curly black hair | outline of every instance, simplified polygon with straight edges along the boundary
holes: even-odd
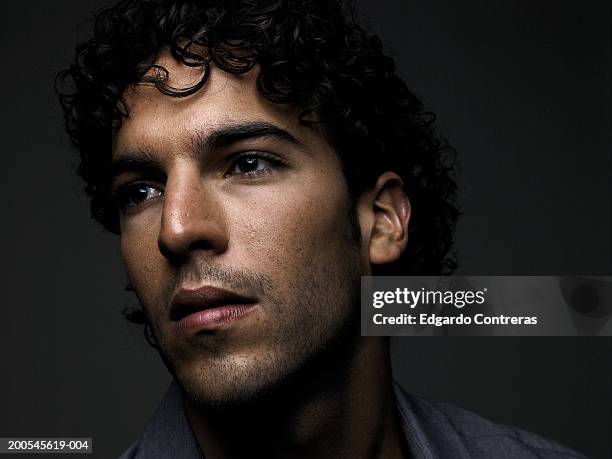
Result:
[[[110,231],[119,232],[118,212],[110,196],[107,171],[111,158],[112,133],[130,113],[121,96],[128,86],[138,83],[152,84],[170,97],[186,97],[198,91],[205,84],[211,64],[231,74],[243,74],[258,65],[257,88],[264,97],[275,103],[292,105],[299,109],[301,123],[321,123],[341,160],[352,200],[371,187],[382,172],[392,169],[403,178],[405,191],[411,200],[412,212],[407,251],[385,274],[424,275],[450,274],[456,266],[453,245],[455,224],[459,214],[455,202],[457,186],[453,178],[454,150],[437,135],[433,125],[435,117],[408,88],[396,73],[393,59],[384,53],[381,39],[364,31],[350,3],[340,0],[122,0],[102,11],[96,16],[92,37],[77,47],[74,62],[57,76],[56,86],[64,112],[67,132],[80,154],[79,173],[86,183],[85,190],[91,198],[92,216]],[[168,70],[153,64],[162,49],[169,49],[174,58],[186,65],[202,69],[202,78],[191,87],[175,88],[168,86]]]

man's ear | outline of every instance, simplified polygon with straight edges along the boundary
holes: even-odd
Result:
[[[368,255],[370,264],[387,264],[396,261],[405,249],[408,241],[408,226],[411,208],[409,200],[403,189],[403,183],[400,177],[394,172],[385,172],[378,179],[374,187],[366,192],[359,198],[357,207],[362,231],[362,243]]]

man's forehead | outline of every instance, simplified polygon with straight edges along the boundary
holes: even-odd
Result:
[[[273,103],[265,99],[257,89],[256,80],[259,69],[255,68],[243,75],[235,75],[224,72],[211,64],[208,79],[199,91],[189,97],[175,97],[163,94],[152,84],[136,84],[127,88],[122,97],[130,114],[122,120],[121,126],[113,136],[113,153],[119,149],[133,147],[135,143],[167,141],[178,141],[177,137],[191,137],[195,134],[205,136],[228,125],[244,124],[251,122],[267,122],[292,133],[296,137],[311,136],[313,130],[305,128],[299,121],[299,111],[295,107]],[[180,88],[191,86],[202,77],[203,68],[191,68],[177,61],[168,53],[164,53],[155,63],[167,69],[169,78],[167,82],[171,87]],[[152,69],[150,74],[154,75],[157,70]]]
[[[156,61],[153,67],[145,74],[145,78],[165,76],[164,84],[169,88],[179,91],[194,85],[203,78],[207,80],[196,93],[186,97],[178,97],[164,94],[152,83],[142,81],[127,87],[122,96],[122,100],[126,103],[129,113],[128,123],[148,115],[154,119],[180,116],[189,117],[207,115],[227,116],[236,113],[255,113],[260,111],[273,112],[284,109],[279,106],[273,108],[259,93],[256,86],[257,67],[243,75],[233,75],[219,69],[213,64],[207,67],[189,67],[176,60],[168,52],[164,52]]]
[[[335,153],[327,138],[323,127],[319,125],[306,125],[300,122],[300,110],[294,106],[270,102],[258,91],[256,82],[260,67],[256,66],[247,73],[237,75],[227,73],[211,64],[207,80],[199,91],[187,97],[174,97],[162,93],[152,84],[139,84],[128,87],[123,96],[129,115],[122,120],[121,127],[113,134],[112,153],[114,158],[128,151],[155,151],[169,149],[178,151],[193,147],[195,141],[208,138],[217,132],[238,126],[255,125],[269,125],[285,132],[298,141],[294,143],[306,150]],[[179,88],[192,85],[202,77],[202,69],[194,69],[179,62],[166,52],[157,59],[156,64],[167,69],[170,85]]]

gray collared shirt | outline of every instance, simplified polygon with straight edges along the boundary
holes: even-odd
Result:
[[[406,393],[396,382],[395,385],[396,404],[401,417],[404,434],[412,457],[419,459],[474,459],[494,458],[499,459],[565,459],[586,457],[556,443],[520,429],[493,423],[471,412],[440,402],[423,399]],[[202,457],[185,415],[180,388],[173,381],[142,436],[119,458],[121,459],[198,459]]]

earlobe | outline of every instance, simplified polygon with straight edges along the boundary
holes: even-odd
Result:
[[[408,225],[410,217],[410,203],[403,189],[403,183],[400,177],[394,172],[386,172],[380,176],[373,191],[374,198],[371,204],[373,219],[369,241],[369,259],[371,264],[387,264],[396,261],[401,255],[405,249],[408,241]]]

